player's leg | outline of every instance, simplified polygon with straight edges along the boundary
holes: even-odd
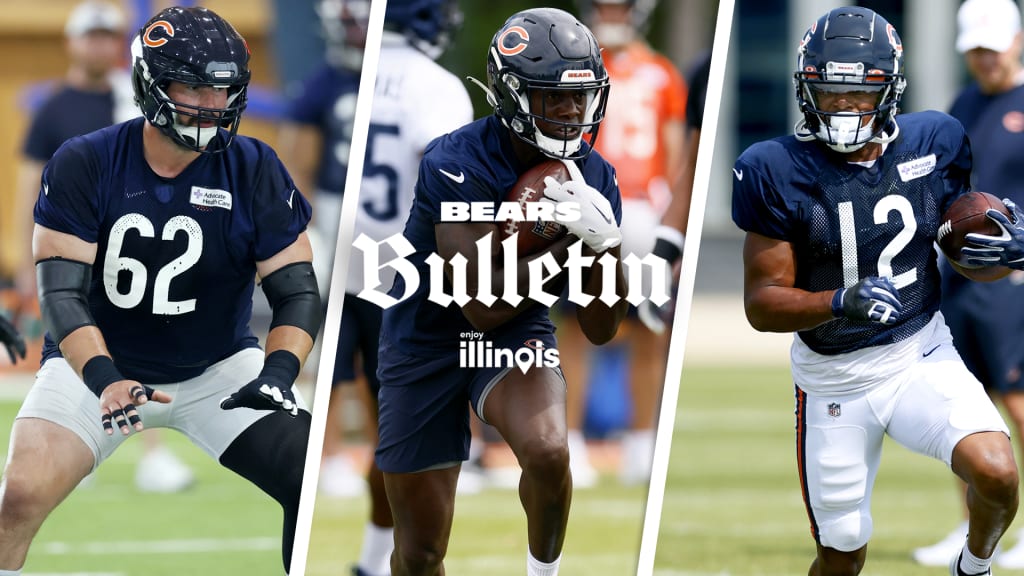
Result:
[[[100,425],[99,399],[84,385],[62,357],[45,361],[38,373],[35,382],[20,410],[12,430],[8,458],[0,487],[0,569],[17,573],[24,564],[29,545],[45,519],[96,466],[112,453],[125,437],[118,433],[108,437]],[[155,423],[147,416],[146,407],[139,407],[139,412],[147,426]]]
[[[318,487],[321,493],[328,496],[341,498],[358,496],[366,492],[366,484],[361,474],[357,472],[351,457],[346,451],[343,439],[344,433],[341,414],[346,401],[351,397],[350,393],[357,384],[357,359],[361,345],[360,326],[354,306],[358,299],[345,295],[345,299],[334,364],[331,395],[329,400]]]
[[[570,455],[570,466],[574,488],[587,488],[596,485],[598,478],[598,473],[591,464],[583,430],[585,418],[585,409],[588,398],[591,359],[594,347],[588,342],[576,318],[576,306],[563,301],[559,306],[561,314],[558,328],[560,360],[565,376],[567,391],[567,405],[566,414]]]
[[[394,549],[394,522],[386,490],[383,473],[377,465],[372,458],[366,476],[370,497],[370,518],[364,529],[364,535],[359,557],[354,576],[382,576],[389,573],[390,560]],[[346,294],[345,315],[354,320],[358,331],[358,347],[366,386],[360,386],[359,392],[367,413],[367,434],[372,446],[376,448],[378,435],[377,422],[379,412],[378,399],[380,385],[377,375],[378,362],[377,357],[379,344],[382,312],[379,306]]]
[[[988,571],[996,545],[1010,524],[1017,510],[1018,496],[1018,475],[1007,427],[981,385],[963,364],[944,330],[937,330],[933,341],[925,345],[928,355],[922,357],[912,369],[905,372],[908,382],[904,396],[898,404],[888,431],[894,439],[912,450],[946,462],[957,476],[967,483],[967,504],[969,511],[969,535],[960,555],[959,565],[965,574],[980,574]]]
[[[519,485],[520,498],[527,517],[529,546],[531,559],[544,564],[558,563],[564,540],[572,492],[565,416],[566,386],[560,370],[549,368],[533,368],[524,373],[517,369],[511,369],[477,402],[478,409],[482,405],[482,417],[500,432],[516,456],[523,471]],[[557,565],[550,574],[557,574]]]
[[[171,393],[174,398],[173,419],[169,425],[187,435],[191,441],[226,467],[250,481],[278,502],[283,510],[282,554],[285,570],[290,568],[293,541],[308,442],[311,416],[300,394],[293,388],[300,409],[296,418],[280,410],[270,411],[247,409],[221,410],[220,400],[257,376],[262,368],[264,352],[256,347],[241,351],[210,367],[200,376],[176,385]]]
[[[619,477],[625,485],[647,484],[652,464],[655,433],[655,419],[663,385],[668,349],[668,332],[656,334],[650,330],[640,321],[635,307],[631,307],[623,326],[628,333],[630,359],[629,364],[629,387],[632,404],[629,427],[624,436],[622,446],[623,458]],[[649,200],[625,199],[622,206],[622,257],[632,254],[641,258],[651,253],[655,245],[654,231],[660,223],[660,216]],[[650,274],[645,271],[644,285],[651,285]]]
[[[391,572],[393,576],[443,576],[445,572],[443,562],[447,549],[454,513],[455,493],[460,464],[450,462],[447,467],[412,473],[384,473],[384,479],[393,512],[395,547],[391,559]]]
[[[860,573],[866,560],[867,547],[873,528],[870,506],[872,490],[879,466],[884,427],[864,394],[852,394],[834,397],[812,396],[796,388],[797,442],[797,460],[801,486],[813,535],[817,545],[817,554],[808,571],[809,576],[852,576]]]
[[[987,329],[979,320],[977,303],[988,300],[976,293],[980,287],[962,278],[945,264],[942,268],[943,278],[943,297],[941,306],[945,321],[950,330],[957,350],[970,371],[983,383],[990,381],[983,347],[980,340]],[[954,475],[955,488],[961,510],[962,520],[941,539],[933,544],[917,548],[912,551],[912,556],[917,563],[933,567],[947,566],[950,558],[962,548],[969,528],[968,521],[969,514],[966,502],[967,485]]]
[[[460,370],[450,357],[432,359],[409,356],[395,349],[384,336],[378,358],[380,363],[379,422],[379,436],[375,459],[384,476],[385,485],[393,516],[395,548],[391,560],[392,576],[432,576],[444,574],[443,562],[450,533],[460,463],[468,458],[470,438],[469,417],[469,398],[466,390],[469,370]]]
[[[653,458],[656,417],[664,381],[667,358],[669,332],[657,334],[648,329],[632,315],[632,309],[628,321],[630,355],[629,382],[632,402],[630,426],[623,440],[623,466],[620,472],[620,479],[627,485],[645,484],[649,481]]]

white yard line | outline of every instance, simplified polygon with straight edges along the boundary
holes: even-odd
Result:
[[[280,549],[280,537],[259,537],[257,538],[220,539],[165,540],[86,542],[40,542],[32,549],[35,554],[62,555],[80,554],[85,555],[98,555],[160,553],[168,554],[237,551],[252,551],[275,550]]]

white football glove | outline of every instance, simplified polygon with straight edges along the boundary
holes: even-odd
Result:
[[[622,237],[609,201],[596,189],[587,184],[575,162],[568,160],[562,160],[569,172],[571,180],[561,183],[551,176],[544,179],[545,187],[542,200],[555,203],[568,202],[577,204],[580,209],[580,220],[562,223],[570,232],[578,237],[596,252],[601,253],[620,244]]]

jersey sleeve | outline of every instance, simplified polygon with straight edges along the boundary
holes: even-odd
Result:
[[[762,163],[752,164],[746,152],[736,162],[733,171],[732,217],[737,226],[742,230],[785,241],[790,241],[791,229],[789,214],[784,198],[767,174],[759,168]]]
[[[420,164],[416,189],[416,201],[422,209],[426,209],[435,224],[441,221],[441,202],[494,202],[497,193],[474,172],[466,162],[459,162],[454,159],[447,159],[443,154],[431,154],[429,149]]]
[[[56,231],[73,235],[89,243],[97,243],[101,218],[98,189],[100,180],[100,172],[96,155],[83,139],[75,138],[62,145],[44,167],[40,193],[34,208],[34,220],[37,224]]]
[[[255,261],[265,261],[293,243],[306,228],[311,218],[311,208],[309,203],[295,186],[289,174],[275,153],[269,152],[262,160],[262,168],[256,182],[253,215],[256,233],[255,244]]]
[[[22,146],[22,151],[27,157],[40,162],[45,162],[51,158],[62,142],[53,129],[53,119],[46,110],[46,104],[33,115],[33,116]]]
[[[686,112],[686,105],[688,97],[688,91],[687,86],[681,75],[671,62],[665,58],[659,58],[660,63],[666,74],[668,79],[665,88],[665,108],[664,112],[666,120],[671,121],[676,120],[680,121],[684,120]]]
[[[435,77],[429,82],[431,96],[415,99],[421,105],[416,112],[418,121],[410,124],[413,129],[409,136],[411,144],[418,150],[424,150],[431,141],[440,136],[453,131],[473,121],[473,108],[467,90],[455,76],[445,71],[443,75]]]
[[[686,104],[686,123],[689,128],[700,130],[702,126],[710,68],[710,51],[693,67],[686,79],[689,86],[689,93]]]
[[[287,119],[293,122],[301,124],[319,125],[321,121],[322,110],[326,104],[327,98],[330,93],[327,76],[325,73],[325,69],[321,68],[303,82],[297,93],[287,102],[285,113]]]

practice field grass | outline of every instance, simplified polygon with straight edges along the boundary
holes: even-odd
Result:
[[[199,574],[224,574],[254,576],[279,575],[283,573],[280,555],[281,509],[275,502],[244,480],[220,466],[176,432],[166,431],[163,436],[175,452],[191,466],[197,477],[197,484],[184,494],[152,495],[139,493],[134,486],[135,464],[142,449],[142,439],[131,439],[100,467],[91,486],[78,488],[44,524],[31,549],[24,572],[25,576],[72,574],[79,576],[175,576]],[[0,401],[0,446],[8,446],[9,431],[20,402]]]
[[[620,486],[614,477],[608,476],[596,488],[575,491],[559,576],[634,576],[636,569],[646,488],[627,488]],[[453,575],[522,576],[525,572],[527,543],[525,518],[516,490],[489,488],[476,495],[458,496],[450,544],[445,563],[447,573]],[[366,498],[334,500],[320,497],[317,502],[314,516],[306,576],[337,576],[345,573],[357,558],[367,516],[368,502]]]
[[[793,390],[788,368],[720,368],[688,367],[683,370],[656,560],[655,576],[789,576],[806,573],[815,552],[800,491],[795,464]],[[946,574],[946,569],[917,566],[910,557],[913,548],[934,543],[957,524],[959,508],[951,473],[942,463],[914,454],[887,438],[873,497],[874,530],[862,576],[906,576]],[[1017,524],[1009,532],[1013,537]]]

